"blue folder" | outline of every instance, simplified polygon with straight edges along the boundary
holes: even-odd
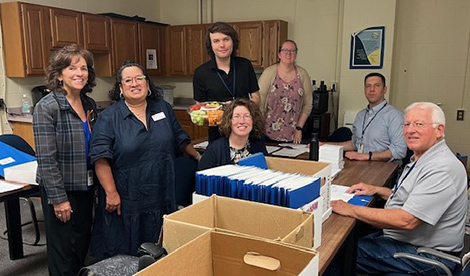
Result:
[[[262,152],[259,152],[257,153],[241,159],[239,160],[238,165],[245,166],[253,166],[258,167],[264,169],[268,169],[266,159]]]
[[[36,160],[36,157],[30,155],[16,149],[16,148],[12,147],[9,145],[2,142],[0,142],[0,176],[5,177],[4,173],[4,169],[29,162]],[[12,162],[9,162],[5,164],[6,163],[8,158],[11,158]]]
[[[366,205],[372,200],[373,196],[361,195],[356,195],[348,201],[348,203],[359,206],[364,206]]]

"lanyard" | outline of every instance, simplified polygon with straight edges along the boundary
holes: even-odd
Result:
[[[222,77],[219,71],[218,70],[220,69],[217,69],[217,73],[220,79],[225,87],[232,96],[232,99],[235,99],[235,91],[236,85],[235,87],[236,81],[236,73],[235,66],[235,62],[232,58],[231,62],[233,63],[233,90],[230,90],[230,89],[227,84]]]
[[[393,196],[397,191],[404,181],[414,168],[417,162],[416,160],[413,164],[402,179],[401,180],[398,184],[398,181],[395,185],[394,190],[393,188],[392,199],[393,197]]]
[[[386,104],[375,113],[375,114],[365,127],[364,127],[366,116],[368,113],[367,111],[364,115],[363,123],[362,128],[363,126],[361,137],[361,142],[362,140],[362,139],[366,130],[369,126],[371,123],[379,113],[383,109],[387,106],[387,103],[384,103]]]

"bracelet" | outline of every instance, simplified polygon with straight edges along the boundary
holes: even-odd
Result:
[[[371,161],[372,159],[372,153],[370,150],[369,155],[369,159],[367,160]]]
[[[300,131],[303,130],[303,127],[301,127],[297,125],[296,124],[295,129]]]

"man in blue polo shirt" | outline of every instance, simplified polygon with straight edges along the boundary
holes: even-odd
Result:
[[[238,35],[232,26],[224,22],[216,22],[208,29],[208,33],[206,39],[206,49],[212,59],[198,67],[195,71],[193,79],[193,96],[195,101],[199,102],[214,101],[227,102],[237,98],[243,98],[250,99],[259,105],[260,98],[258,82],[252,64],[248,59],[235,56],[239,46]],[[209,143],[220,137],[217,127],[209,127]]]
[[[351,160],[368,160],[387,161],[400,160],[404,158],[407,150],[401,129],[403,122],[403,113],[388,103],[385,99],[385,95],[387,91],[385,77],[379,73],[370,73],[365,77],[364,84],[364,92],[369,105],[357,114],[353,126],[352,140],[341,142],[327,144],[335,144],[343,146],[346,152],[345,157]]]
[[[393,189],[360,183],[350,187],[347,192],[359,195],[375,195],[387,201],[383,209],[351,205],[340,200],[330,202],[335,213],[357,219],[383,230],[379,232],[360,238],[358,244],[356,269],[358,273],[376,274],[399,273],[417,275],[438,275],[439,271],[431,265],[411,260],[393,258],[394,253],[401,252],[416,254],[418,247],[426,247],[441,251],[458,256],[463,248],[463,243],[465,231],[465,219],[468,206],[467,191],[467,177],[465,168],[448,147],[444,139],[445,117],[441,108],[432,103],[421,102],[410,105],[406,110],[405,121],[403,125],[403,134],[407,145],[414,153],[409,164],[405,166],[402,174]],[[455,267],[455,263],[427,254],[423,255],[441,261],[452,271]]]

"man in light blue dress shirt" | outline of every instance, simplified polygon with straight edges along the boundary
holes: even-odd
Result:
[[[407,150],[402,131],[402,127],[404,120],[404,116],[402,112],[391,105],[385,100],[385,96],[387,89],[384,76],[379,73],[370,73],[365,77],[364,84],[364,89],[365,95],[369,103],[367,107],[359,112],[356,116],[353,126],[353,131],[352,140],[338,143],[327,143],[332,144],[343,145],[345,152],[345,157],[351,160],[370,160],[385,161],[402,160],[406,155]]]

